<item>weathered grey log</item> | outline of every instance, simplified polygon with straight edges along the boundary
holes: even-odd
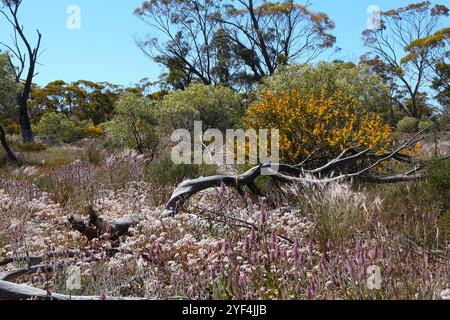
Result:
[[[47,272],[54,271],[55,268],[60,268],[62,264],[51,265],[41,264],[37,264],[39,265],[35,265],[28,268],[23,268],[11,271],[5,273],[0,276],[0,280],[8,281],[12,281],[24,275],[32,274],[38,272],[36,271],[41,270],[43,272]]]
[[[48,264],[39,264],[10,271],[0,275],[0,280],[9,281],[13,281],[18,278],[22,276],[37,273],[38,271],[45,272],[53,272],[57,269],[61,269],[68,264],[63,261],[55,261],[54,263]],[[91,257],[86,257],[79,262],[88,263],[98,260]]]
[[[22,261],[26,261],[30,266],[35,265],[40,263],[44,260],[45,256],[41,255],[43,256],[32,256],[22,259]],[[0,267],[3,266],[5,266],[14,262],[14,258],[10,257],[8,258],[6,258],[0,261]]]
[[[50,252],[43,255],[25,257],[21,258],[16,258],[10,257],[0,260],[0,267],[5,266],[14,262],[14,261],[18,261],[26,263],[29,267],[37,265],[42,263],[46,259],[58,257],[66,257],[71,258],[78,255],[83,253],[88,254],[92,252],[91,250],[87,249],[67,249],[64,251]],[[119,252],[119,248],[109,248],[105,250],[109,257],[115,256],[114,255]]]
[[[99,296],[73,296],[55,293],[51,293],[44,290],[27,285],[23,284],[17,284],[6,281],[0,280],[0,300],[23,300],[27,299],[50,300],[149,300],[144,298],[138,297],[113,297],[107,296],[103,297]]]
[[[257,177],[260,176],[261,166],[257,166],[252,168],[243,174],[238,176],[217,175],[215,176],[205,177],[184,181],[176,188],[166,206],[169,211],[174,213],[178,212],[179,204],[191,196],[203,190],[213,187],[219,187],[223,184],[227,186],[236,188],[241,195],[243,192],[241,187],[252,185]]]

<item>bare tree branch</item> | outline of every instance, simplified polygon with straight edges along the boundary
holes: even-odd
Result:
[[[184,201],[193,195],[203,190],[224,185],[234,188],[242,195],[243,193],[243,188],[247,188],[252,193],[259,196],[263,196],[261,192],[256,187],[254,180],[262,175],[263,169],[265,174],[278,181],[286,183],[301,183],[309,185],[314,184],[325,184],[337,181],[348,180],[355,180],[368,183],[389,183],[409,181],[422,178],[423,177],[415,173],[424,167],[424,164],[417,165],[405,173],[384,177],[369,174],[370,171],[382,163],[391,159],[403,161],[407,156],[401,154],[401,151],[410,148],[422,139],[420,135],[434,125],[433,124],[415,134],[393,151],[381,155],[369,154],[370,148],[348,156],[344,156],[353,148],[346,149],[335,158],[331,160],[326,164],[316,169],[307,170],[298,165],[280,164],[269,163],[256,166],[244,173],[236,176],[220,175],[199,178],[185,181],[178,185],[166,205],[169,214],[176,214]],[[373,160],[377,160],[370,164],[362,163],[366,166],[354,172],[345,172],[347,164],[354,164],[360,159]],[[332,169],[341,173],[336,176],[324,176],[322,175]]]

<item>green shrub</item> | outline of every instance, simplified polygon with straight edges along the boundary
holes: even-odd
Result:
[[[49,137],[53,137],[63,142],[68,143],[78,140],[90,135],[90,130],[86,129],[93,127],[92,121],[88,120],[80,121],[73,117],[68,117],[64,114],[53,112],[49,112],[42,116],[38,124],[37,128],[40,133],[45,135]]]
[[[418,127],[418,120],[415,118],[406,116],[401,120],[400,120],[397,125],[397,129],[402,132],[411,133],[416,131]]]
[[[421,130],[425,129],[430,126],[433,122],[431,120],[427,119],[423,119],[419,121],[418,125],[418,129]]]
[[[193,179],[202,176],[208,176],[216,174],[216,166],[212,165],[177,164],[174,164],[169,154],[163,156],[149,165],[146,170],[146,180],[161,186],[174,186],[187,179]]]
[[[184,90],[179,90],[166,95],[162,101],[158,103],[158,108],[162,126],[171,131],[175,129],[186,129],[192,132],[194,121],[202,121],[204,130],[212,128],[224,131],[229,128],[235,128],[239,122],[244,113],[244,109],[242,105],[240,96],[230,88],[218,85],[214,86],[210,86],[201,84],[195,84]]]
[[[427,180],[432,190],[432,194],[440,200],[443,206],[444,211],[449,211],[450,209],[450,159],[445,159],[443,160],[435,160],[428,166],[427,171]]]
[[[362,110],[378,112],[385,112],[390,110],[390,104],[388,88],[379,75],[374,75],[369,68],[363,65],[355,65],[351,63],[333,62],[321,62],[315,65],[309,64],[297,64],[295,63],[280,67],[274,74],[265,78],[262,87],[278,96],[284,93],[294,90],[298,92],[300,96],[307,97],[312,94],[319,98],[323,91],[331,95],[337,91],[341,92],[343,96],[351,96],[356,100],[358,108]]]
[[[443,160],[435,160],[428,166],[427,171],[427,179],[430,189],[429,193],[433,194],[434,199],[440,204],[441,212],[439,219],[439,225],[443,234],[446,238],[450,236],[450,167],[450,159]]]
[[[137,149],[141,154],[144,150],[148,150],[154,152],[158,144],[158,122],[155,113],[155,102],[149,99],[130,94],[122,96],[115,104],[114,110],[116,114],[112,120],[102,125],[102,126],[112,139],[116,143],[122,146]]]

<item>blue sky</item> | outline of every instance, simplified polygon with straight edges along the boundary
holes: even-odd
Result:
[[[156,80],[161,72],[161,68],[147,59],[134,44],[134,36],[142,37],[152,32],[147,25],[133,15],[133,10],[141,4],[144,0],[23,0],[23,8],[20,16],[25,28],[26,33],[34,37],[34,30],[38,27],[43,35],[42,46],[44,50],[40,58],[42,66],[38,67],[38,75],[34,80],[41,86],[51,81],[61,79],[68,82],[83,79],[95,81],[105,81],[125,85],[130,85],[145,77]],[[336,28],[333,33],[337,36],[337,46],[343,49],[338,54],[325,53],[320,58],[324,60],[341,59],[357,62],[365,50],[361,38],[361,32],[365,29],[368,17],[367,8],[374,4],[383,10],[404,6],[412,1],[404,0],[312,0],[311,10],[326,12],[336,22]],[[66,9],[71,5],[77,5],[81,10],[81,30],[70,30],[65,26],[69,15]],[[10,40],[10,28],[0,20],[0,41]]]

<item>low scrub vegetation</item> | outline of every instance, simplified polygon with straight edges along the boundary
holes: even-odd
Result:
[[[5,272],[21,265],[31,255],[44,255],[44,262],[55,266],[52,272],[38,272],[21,280],[37,287],[68,294],[118,296],[141,296],[151,298],[183,297],[198,299],[439,299],[445,296],[448,283],[448,161],[430,165],[428,179],[404,184],[369,186],[339,182],[318,186],[307,184],[286,185],[274,208],[266,199],[247,196],[246,202],[233,191],[222,187],[203,192],[193,197],[182,212],[174,217],[164,215],[164,205],[176,184],[186,179],[215,174],[216,169],[206,166],[173,165],[166,156],[149,163],[139,153],[129,149],[92,151],[93,142],[61,154],[61,165],[26,164],[20,168],[3,167],[1,176],[0,207],[3,214],[0,220],[1,258],[14,257],[14,263],[7,266]],[[106,222],[128,216],[139,222],[130,229],[130,233],[118,242],[103,238],[94,239],[87,244],[84,236],[68,224],[69,216],[86,217],[91,206]],[[66,289],[67,267],[76,264],[82,269],[82,289],[74,291]],[[383,280],[380,289],[367,289],[368,266],[379,266]],[[81,252],[71,258],[65,256],[75,248]],[[262,188],[275,188],[269,184],[263,184]],[[112,247],[119,250],[110,257]]]

